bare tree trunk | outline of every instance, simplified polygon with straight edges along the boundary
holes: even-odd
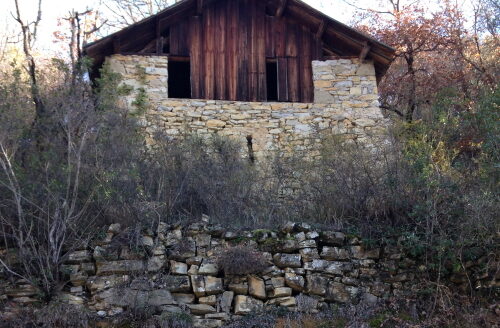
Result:
[[[414,113],[417,107],[416,102],[416,73],[414,67],[414,58],[411,52],[405,55],[405,59],[408,66],[407,71],[410,78],[410,88],[408,96],[407,106],[407,110],[405,116],[405,120],[408,122],[412,122]]]

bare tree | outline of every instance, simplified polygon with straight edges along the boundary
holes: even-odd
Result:
[[[121,28],[130,25],[150,16],[155,14],[178,1],[179,0],[109,0],[104,2],[104,6],[110,11],[113,18],[109,20],[108,25],[114,28]]]
[[[0,224],[4,245],[18,251],[17,261],[13,263],[0,258],[0,267],[12,275],[24,279],[41,290],[48,300],[61,288],[62,275],[61,266],[69,253],[85,244],[90,235],[88,230],[93,221],[92,217],[88,214],[88,207],[93,196],[92,190],[83,192],[81,182],[86,151],[98,132],[94,103],[87,85],[81,84],[75,86],[65,81],[52,90],[45,90],[44,103],[51,111],[50,124],[59,127],[60,133],[52,136],[44,153],[36,153],[28,168],[22,171],[18,169],[18,153],[26,146],[22,138],[13,138],[9,132],[9,122],[2,121],[0,137]],[[6,100],[0,100],[0,105],[13,106],[1,103]]]
[[[76,78],[81,74],[82,46],[106,24],[107,20],[101,21],[99,14],[91,9],[87,9],[81,12],[73,10],[64,18],[69,24],[69,36],[67,37],[69,56],[71,64],[72,74],[72,82],[74,85]]]
[[[37,65],[33,54],[33,50],[37,37],[39,24],[42,18],[42,0],[38,0],[37,14],[35,19],[31,21],[24,19],[21,13],[19,4],[19,0],[14,0],[15,6],[15,14],[13,14],[14,18],[18,23],[21,29],[22,45],[23,51],[26,58],[27,66],[27,71],[30,79],[32,99],[35,105],[36,113],[35,123],[43,117],[45,110],[38,86],[37,77]]]

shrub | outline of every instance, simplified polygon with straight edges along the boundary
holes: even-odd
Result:
[[[29,328],[33,327],[50,328],[86,328],[93,327],[95,317],[88,311],[83,308],[65,304],[53,303],[40,308],[40,309],[29,307],[23,309],[12,320],[8,320],[4,323],[6,328]]]
[[[227,275],[242,275],[258,273],[269,267],[269,263],[265,259],[262,254],[247,246],[239,245],[238,246],[230,247],[226,249],[218,256],[217,261],[220,268]]]

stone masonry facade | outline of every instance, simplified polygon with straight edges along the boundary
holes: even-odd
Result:
[[[155,230],[146,229],[130,244],[130,230],[122,229],[119,224],[112,224],[99,239],[67,255],[62,270],[67,274],[68,286],[57,296],[62,302],[85,307],[103,320],[100,327],[122,313],[136,309],[147,309],[156,314],[183,312],[192,316],[195,327],[219,327],[242,316],[274,306],[284,307],[291,311],[314,313],[346,304],[359,304],[374,305],[396,297],[411,299],[418,291],[418,285],[427,278],[425,260],[411,257],[401,245],[378,247],[368,247],[361,238],[338,231],[318,230],[305,223],[287,223],[277,230],[236,231],[212,224],[207,217],[202,221],[188,225],[170,225],[160,222]],[[495,269],[499,260],[484,256],[476,261],[464,263],[467,270],[443,275],[441,281],[454,289],[466,291],[469,287],[486,291],[500,286],[500,277]],[[262,259],[259,270],[250,274],[227,274],[222,268],[221,256],[239,244],[255,251],[255,257]],[[19,279],[14,283],[0,279],[0,299],[22,305],[36,303],[39,292],[25,281]]]
[[[358,59],[343,59],[312,62],[315,99],[315,103],[259,102],[250,102],[168,98],[168,58],[157,56],[133,56],[113,55],[106,60],[112,71],[121,74],[122,79],[121,84],[131,90],[129,95],[122,97],[121,104],[131,111],[137,111],[135,104],[141,91],[147,98],[147,107],[143,114],[146,130],[150,135],[159,130],[174,138],[186,134],[209,135],[215,133],[232,138],[245,145],[248,136],[252,136],[254,151],[258,158],[271,150],[296,150],[305,151],[314,150],[321,135],[340,135],[349,139],[365,142],[374,137],[384,137],[388,124],[379,107],[377,84],[373,62],[360,63]]]

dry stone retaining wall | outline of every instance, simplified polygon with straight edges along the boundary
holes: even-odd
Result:
[[[144,124],[149,135],[160,130],[173,137],[178,137],[185,133],[194,133],[202,135],[218,134],[232,137],[246,145],[248,135],[252,137],[255,155],[264,156],[266,151],[277,149],[292,150],[314,150],[321,132],[330,135],[340,135],[361,141],[367,141],[367,137],[384,136],[388,122],[383,116],[379,107],[377,85],[373,63],[360,63],[358,59],[345,59],[322,61],[313,61],[315,103],[251,102],[168,98],[168,57],[112,55],[107,61],[111,70],[122,75],[122,84],[131,88],[133,92],[122,98],[122,104],[132,111],[137,110],[134,104],[141,91],[147,95],[147,109],[144,115]]]
[[[62,270],[68,274],[69,284],[59,298],[65,302],[84,306],[105,319],[133,309],[149,308],[153,313],[176,312],[189,312],[194,318],[195,327],[218,327],[229,321],[270,306],[281,306],[293,311],[316,312],[335,305],[363,302],[373,304],[395,296],[401,297],[414,295],[425,267],[408,257],[399,247],[367,248],[358,237],[350,236],[338,231],[319,231],[306,224],[288,223],[279,230],[231,231],[205,221],[187,226],[160,224],[156,231],[147,231],[139,235],[139,243],[130,245],[130,230],[123,231],[118,223],[111,225],[104,238],[85,248],[69,254]],[[262,271],[247,275],[227,275],[221,270],[219,258],[230,248],[242,244],[255,249],[259,257],[265,261]],[[466,289],[470,282],[474,288],[499,287],[500,283],[494,272],[482,271],[481,266],[488,261],[484,258],[475,263],[466,263],[469,272],[441,278],[443,282],[451,280],[456,288]],[[37,302],[37,289],[20,280],[14,285],[0,283],[0,298],[22,304]]]

